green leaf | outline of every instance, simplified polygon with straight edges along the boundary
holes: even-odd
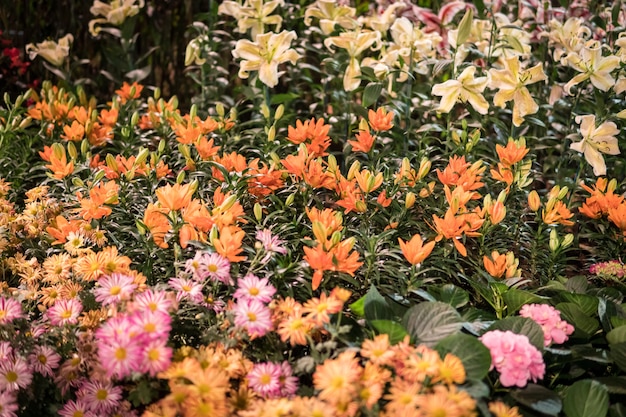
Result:
[[[588,285],[588,281],[586,277],[581,275],[580,275],[569,278],[565,284],[565,288],[569,291],[575,293],[583,294],[587,291]]]
[[[622,371],[626,371],[626,342],[619,343],[609,345],[610,351],[610,356]]]
[[[469,302],[469,297],[468,292],[452,284],[446,284],[439,288],[438,289],[438,300],[445,303],[449,304],[456,309],[465,305]]]
[[[542,303],[544,300],[540,297],[534,294],[527,291],[512,288],[503,294],[503,299],[507,306],[507,314],[511,315],[516,313],[522,306],[526,304],[537,303]]]
[[[626,394],[626,376],[613,376],[609,377],[603,377],[593,378],[593,380],[597,381],[605,385],[607,389],[610,394]]]
[[[563,405],[565,413],[568,417],[603,417],[607,415],[609,404],[609,396],[607,388],[598,381],[590,380],[583,380],[575,382],[566,392]]]
[[[364,309],[365,303],[365,297],[367,296],[363,296],[353,303],[349,305],[350,310],[355,314],[362,317],[365,315]]]
[[[609,416],[612,417],[626,417],[626,405],[619,403],[615,403],[617,404],[612,404],[609,410]]]
[[[395,344],[402,340],[407,334],[406,329],[399,323],[395,321],[387,320],[373,320],[368,322],[380,333],[384,333],[389,336],[389,340],[391,344]]]
[[[379,320],[392,320],[393,316],[392,311],[384,297],[379,293],[375,286],[372,286],[365,296],[364,303],[364,315],[368,321]]]
[[[606,338],[610,345],[611,344],[615,344],[619,343],[626,342],[626,326],[621,326],[611,330],[608,334],[607,332]]]
[[[439,341],[445,337],[459,331],[462,327],[462,321],[458,312],[451,305],[440,302],[423,302],[410,308],[404,316],[403,322],[410,335],[416,339],[418,343],[422,343],[428,346],[433,346]]]
[[[561,296],[568,302],[574,303],[582,310],[584,314],[588,316],[592,316],[596,314],[598,310],[599,299],[597,297],[584,294],[562,293]]]
[[[372,82],[368,84],[364,89],[362,103],[363,107],[368,107],[376,103],[381,94],[383,86],[382,83],[376,83]]]
[[[523,317],[516,316],[514,317],[508,317],[501,320],[497,321],[487,329],[487,331],[496,330],[506,331],[508,330],[514,333],[524,335],[528,337],[530,342],[541,352],[543,352],[544,346],[544,334],[541,326],[531,319]]]
[[[446,337],[437,343],[436,349],[443,358],[446,353],[451,353],[456,356],[462,361],[466,374],[468,380],[482,380],[488,373],[491,366],[491,355],[489,349],[480,342],[477,338],[461,333],[457,333]]]
[[[560,396],[551,390],[542,386],[535,384],[528,384],[525,388],[511,391],[511,396],[519,403],[543,414],[555,416],[560,413],[563,405]]]
[[[465,43],[469,36],[470,35],[473,22],[473,10],[470,6],[466,11],[466,12],[459,24],[458,29],[456,44],[458,48]]]
[[[575,327],[574,337],[589,338],[599,329],[600,325],[597,320],[586,315],[579,306],[573,303],[559,303],[556,307],[561,313],[563,318]]]

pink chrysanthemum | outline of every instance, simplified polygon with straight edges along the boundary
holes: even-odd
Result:
[[[15,299],[11,298],[0,297],[0,325],[10,323],[14,320],[22,317],[22,310],[21,303]]]
[[[82,303],[76,297],[71,299],[65,300],[61,299],[56,301],[54,305],[45,313],[52,325],[57,326],[62,326],[68,324],[75,324],[78,322],[78,318],[83,308]]]
[[[159,291],[150,289],[135,295],[134,303],[134,307],[141,311],[149,310],[153,312],[159,311],[165,313],[169,313],[170,309],[172,309],[174,303],[172,298],[167,291]]]
[[[560,344],[564,343],[574,331],[574,327],[567,322],[561,319],[560,312],[553,307],[546,304],[527,304],[522,307],[520,311],[520,316],[532,319],[541,326],[544,333],[544,346],[548,346],[553,343]]]
[[[88,410],[88,408],[84,401],[78,401],[70,400],[64,405],[62,409],[57,412],[60,417],[95,417],[95,415],[92,411]]]
[[[142,347],[135,339],[128,337],[121,337],[105,340],[100,340],[98,347],[98,356],[100,363],[106,372],[107,376],[112,377],[123,378],[130,375],[133,371],[137,371],[141,365],[142,355]]]
[[[203,260],[207,273],[207,277],[214,281],[219,281],[227,285],[234,285],[230,273],[230,262],[228,259],[217,253],[212,253],[207,255]]]
[[[61,360],[61,356],[58,353],[48,346],[36,346],[29,357],[29,361],[34,371],[39,373],[44,376],[52,377],[56,368],[58,367]]]
[[[202,285],[196,282],[189,279],[183,278],[172,278],[168,283],[170,287],[176,291],[176,300],[179,301],[186,299],[193,303],[198,304],[202,302],[203,298],[202,289]]]
[[[275,364],[270,362],[255,364],[253,368],[247,375],[248,383],[249,387],[259,395],[265,398],[271,398],[278,397],[280,393],[281,383],[280,385],[281,368],[279,364]]]
[[[490,351],[492,359],[492,364],[491,369],[495,368],[500,374],[500,381],[504,387],[514,386],[523,387],[527,385],[528,381],[532,379],[534,383],[545,375],[545,366],[542,355],[536,347],[531,344],[527,336],[516,334],[510,331],[493,330],[486,333],[479,339]]]
[[[275,294],[276,290],[269,282],[267,278],[260,279],[256,276],[252,274],[248,274],[242,278],[238,280],[237,284],[238,288],[234,295],[234,297],[240,300],[252,300],[252,299],[260,301],[264,303],[271,301],[273,295]]]
[[[119,273],[112,273],[114,274],[102,276],[98,281],[98,287],[93,290],[96,300],[104,305],[116,304],[122,301],[130,299],[130,298],[137,286],[134,282],[133,277]]]
[[[206,265],[203,259],[206,257],[206,253],[201,251],[197,251],[193,259],[188,259],[185,264],[185,272],[192,275],[195,280],[203,281],[207,278],[208,274],[206,269]]]
[[[283,246],[285,242],[279,239],[278,236],[272,234],[271,229],[258,230],[255,237],[262,245],[265,251],[267,252],[265,257],[263,258],[262,262],[267,262],[272,258],[275,253],[282,254],[287,254],[287,249]]]
[[[0,342],[0,362],[3,362],[9,360],[13,355],[13,349],[10,343],[5,341],[6,342]]]
[[[291,366],[287,361],[283,361],[280,365],[281,374],[279,379],[280,385],[280,397],[289,397],[294,396],[298,388],[298,377],[293,376],[293,372]]]
[[[82,395],[81,398],[84,402],[89,410],[94,412],[97,415],[104,415],[109,413],[114,410],[120,405],[120,401],[122,397],[122,391],[120,387],[114,386],[109,382],[105,383],[100,381],[88,381],[83,384],[79,391]]]
[[[6,391],[0,391],[0,417],[17,417],[16,411],[18,410],[19,406],[17,402],[17,399],[14,393]]]
[[[145,311],[145,312],[138,311],[129,316],[129,320],[134,329],[134,333],[146,335],[151,340],[162,338],[168,338],[171,327],[171,318],[169,314],[158,312]]]
[[[171,365],[172,349],[166,346],[167,340],[154,340],[145,346],[143,354],[143,367],[142,371],[154,376],[158,373],[167,369]]]
[[[13,360],[0,362],[0,391],[8,391],[10,392],[17,391],[21,388],[25,388],[30,385],[32,378],[32,372],[27,363],[26,360],[20,357],[17,357]]]
[[[264,335],[272,329],[271,312],[267,306],[261,302],[255,299],[249,300],[239,300],[234,309],[235,315],[235,325],[246,329],[248,333],[251,337],[259,337]]]

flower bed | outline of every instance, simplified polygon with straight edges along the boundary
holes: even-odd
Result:
[[[184,61],[199,90],[190,109],[178,109],[178,100],[137,81],[150,69],[125,73],[109,102],[98,103],[85,83],[71,83],[71,35],[26,47],[31,59],[44,59],[57,80],[6,99],[0,107],[0,254],[4,279],[0,284],[0,415],[128,416],[519,416],[523,415],[616,416],[625,415],[626,322],[623,256],[626,252],[626,165],[619,152],[623,142],[626,43],[621,35],[626,18],[620,2],[607,9],[575,3],[559,8],[533,2],[516,5],[448,2],[431,10],[399,2],[360,2],[353,6],[329,0],[298,2],[250,0],[242,4],[225,0],[194,25]],[[116,42],[129,58],[137,44],[129,28],[146,7],[145,2],[95,2],[89,27],[94,37]],[[11,50],[10,59],[26,71],[29,67]]]

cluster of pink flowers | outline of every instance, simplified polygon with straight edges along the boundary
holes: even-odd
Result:
[[[500,381],[504,387],[516,386],[521,387],[525,387],[531,378],[534,382],[544,377],[545,372],[545,365],[542,355],[536,347],[531,344],[527,336],[516,334],[510,331],[493,330],[486,333],[479,339],[490,351],[492,360],[491,369],[495,368],[500,374]]]
[[[550,305],[544,304],[527,304],[522,307],[519,314],[523,317],[530,318],[541,326],[544,333],[544,346],[548,346],[553,343],[560,344],[564,343],[574,331],[574,327],[567,322],[561,319],[560,312]]]
[[[120,409],[122,404],[122,389],[114,385],[109,381],[101,381],[97,380],[89,381],[85,380],[77,391],[75,400],[69,400],[57,414],[62,417],[72,417],[77,416],[90,417],[119,415],[123,415],[123,410]]]
[[[137,286],[134,282],[134,278],[131,276],[119,273],[112,273],[114,274],[102,276],[98,281],[97,287],[93,290],[96,300],[104,305],[115,305],[122,301],[126,301],[130,299]]]
[[[623,278],[626,274],[626,265],[618,261],[614,260],[613,261],[603,262],[591,265],[590,269],[590,273],[596,275],[606,275],[613,276],[619,278]]]
[[[186,272],[191,275],[196,282],[203,283],[209,279],[214,282],[221,282],[227,285],[234,285],[233,281],[230,274],[230,263],[228,259],[217,253],[213,253],[204,251],[197,251],[193,259],[190,259],[186,262],[185,267]]]
[[[248,274],[237,281],[238,288],[233,296],[238,300],[234,307],[235,320],[234,321],[237,326],[245,328],[251,337],[260,337],[272,330],[271,311],[267,304],[270,302],[276,290],[269,282],[267,278],[260,279],[256,276],[252,274]]]
[[[289,397],[294,395],[298,387],[298,379],[293,374],[292,369],[288,362],[279,363],[266,362],[256,364],[247,376],[249,387],[259,395],[264,398],[270,398]]]
[[[98,343],[98,357],[101,365],[109,377],[123,378],[130,375],[134,372],[147,373],[153,376],[167,368],[171,364],[172,349],[167,344],[171,324],[171,320],[168,310],[171,305],[167,298],[156,292],[145,294],[141,293],[131,306],[130,312],[120,314],[106,321],[96,332],[96,339]]]

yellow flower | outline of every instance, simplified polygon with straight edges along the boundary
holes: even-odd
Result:
[[[235,58],[242,58],[240,65],[239,77],[244,78],[248,78],[250,71],[259,71],[259,79],[265,84],[270,87],[274,87],[278,83],[278,79],[282,72],[278,73],[278,65],[285,62],[290,61],[293,65],[301,57],[294,49],[290,49],[290,42],[298,37],[294,31],[284,31],[278,34],[273,33],[259,34],[256,38],[256,42],[252,42],[244,39],[237,42],[235,49],[232,53]]]
[[[276,25],[275,30],[278,31],[282,23],[282,17],[279,15],[270,16],[278,6],[284,6],[284,0],[274,0],[264,3],[264,0],[246,0],[246,2],[242,5],[234,1],[225,1],[218,7],[218,13],[233,16],[238,22],[238,32],[244,33],[251,28],[251,38],[255,39],[258,34],[263,34],[265,25]]]
[[[537,112],[538,106],[530,94],[526,86],[540,81],[547,80],[541,63],[527,70],[520,70],[519,56],[514,56],[505,59],[505,68],[500,70],[496,69],[491,69],[489,73],[491,77],[489,83],[489,88],[499,90],[494,97],[494,105],[504,108],[507,102],[513,100],[513,125],[520,126],[525,116]]]
[[[377,31],[351,31],[349,32],[343,32],[341,35],[327,38],[324,42],[325,46],[330,49],[333,46],[347,50],[350,60],[343,79],[344,89],[347,91],[352,91],[358,88],[361,82],[360,78],[361,74],[360,66],[358,58],[364,51],[370,48],[376,49],[380,49],[381,45],[381,34]]]
[[[67,34],[56,42],[50,40],[35,44],[30,44],[26,45],[26,51],[29,55],[29,58],[32,60],[38,55],[53,65],[57,67],[61,66],[66,58],[69,54],[70,45],[73,41],[73,37],[71,34]]]
[[[571,144],[570,148],[583,154],[588,163],[593,167],[594,175],[599,176],[606,174],[606,165],[601,153],[616,155],[620,153],[617,139],[615,135],[619,134],[619,130],[614,122],[605,122],[596,128],[595,115],[576,116],[576,122],[580,124],[580,132],[583,140]]]
[[[459,75],[458,79],[449,80],[443,83],[434,85],[432,89],[432,94],[438,96],[442,96],[441,102],[437,110],[448,114],[456,102],[460,101],[464,103],[469,102],[475,110],[481,114],[487,114],[489,105],[482,94],[488,82],[488,77],[473,78],[477,67],[469,66]]]
[[[92,36],[96,36],[100,31],[99,24],[110,24],[116,26],[121,25],[127,18],[138,14],[140,9],[144,7],[145,3],[145,0],[116,0],[112,0],[110,4],[105,3],[99,0],[95,0],[90,10],[90,13],[95,16],[103,16],[103,18],[92,19],[89,23],[89,30]],[[134,3],[138,1],[138,5]]]
[[[311,26],[311,17],[319,18],[319,24],[322,31],[326,36],[333,32],[335,26],[338,25],[345,29],[351,30],[357,27],[358,23],[355,19],[356,9],[343,5],[338,5],[336,0],[317,0],[314,4],[310,5],[305,12],[304,21],[307,26]]]
[[[616,56],[612,55],[605,57],[602,56],[602,47],[595,41],[589,41],[580,52],[580,54],[573,52],[567,55],[566,60],[570,67],[581,73],[577,75],[564,86],[564,91],[569,95],[571,87],[589,79],[593,86],[603,91],[607,91],[615,84],[615,80],[610,73],[620,65],[620,58]]]

